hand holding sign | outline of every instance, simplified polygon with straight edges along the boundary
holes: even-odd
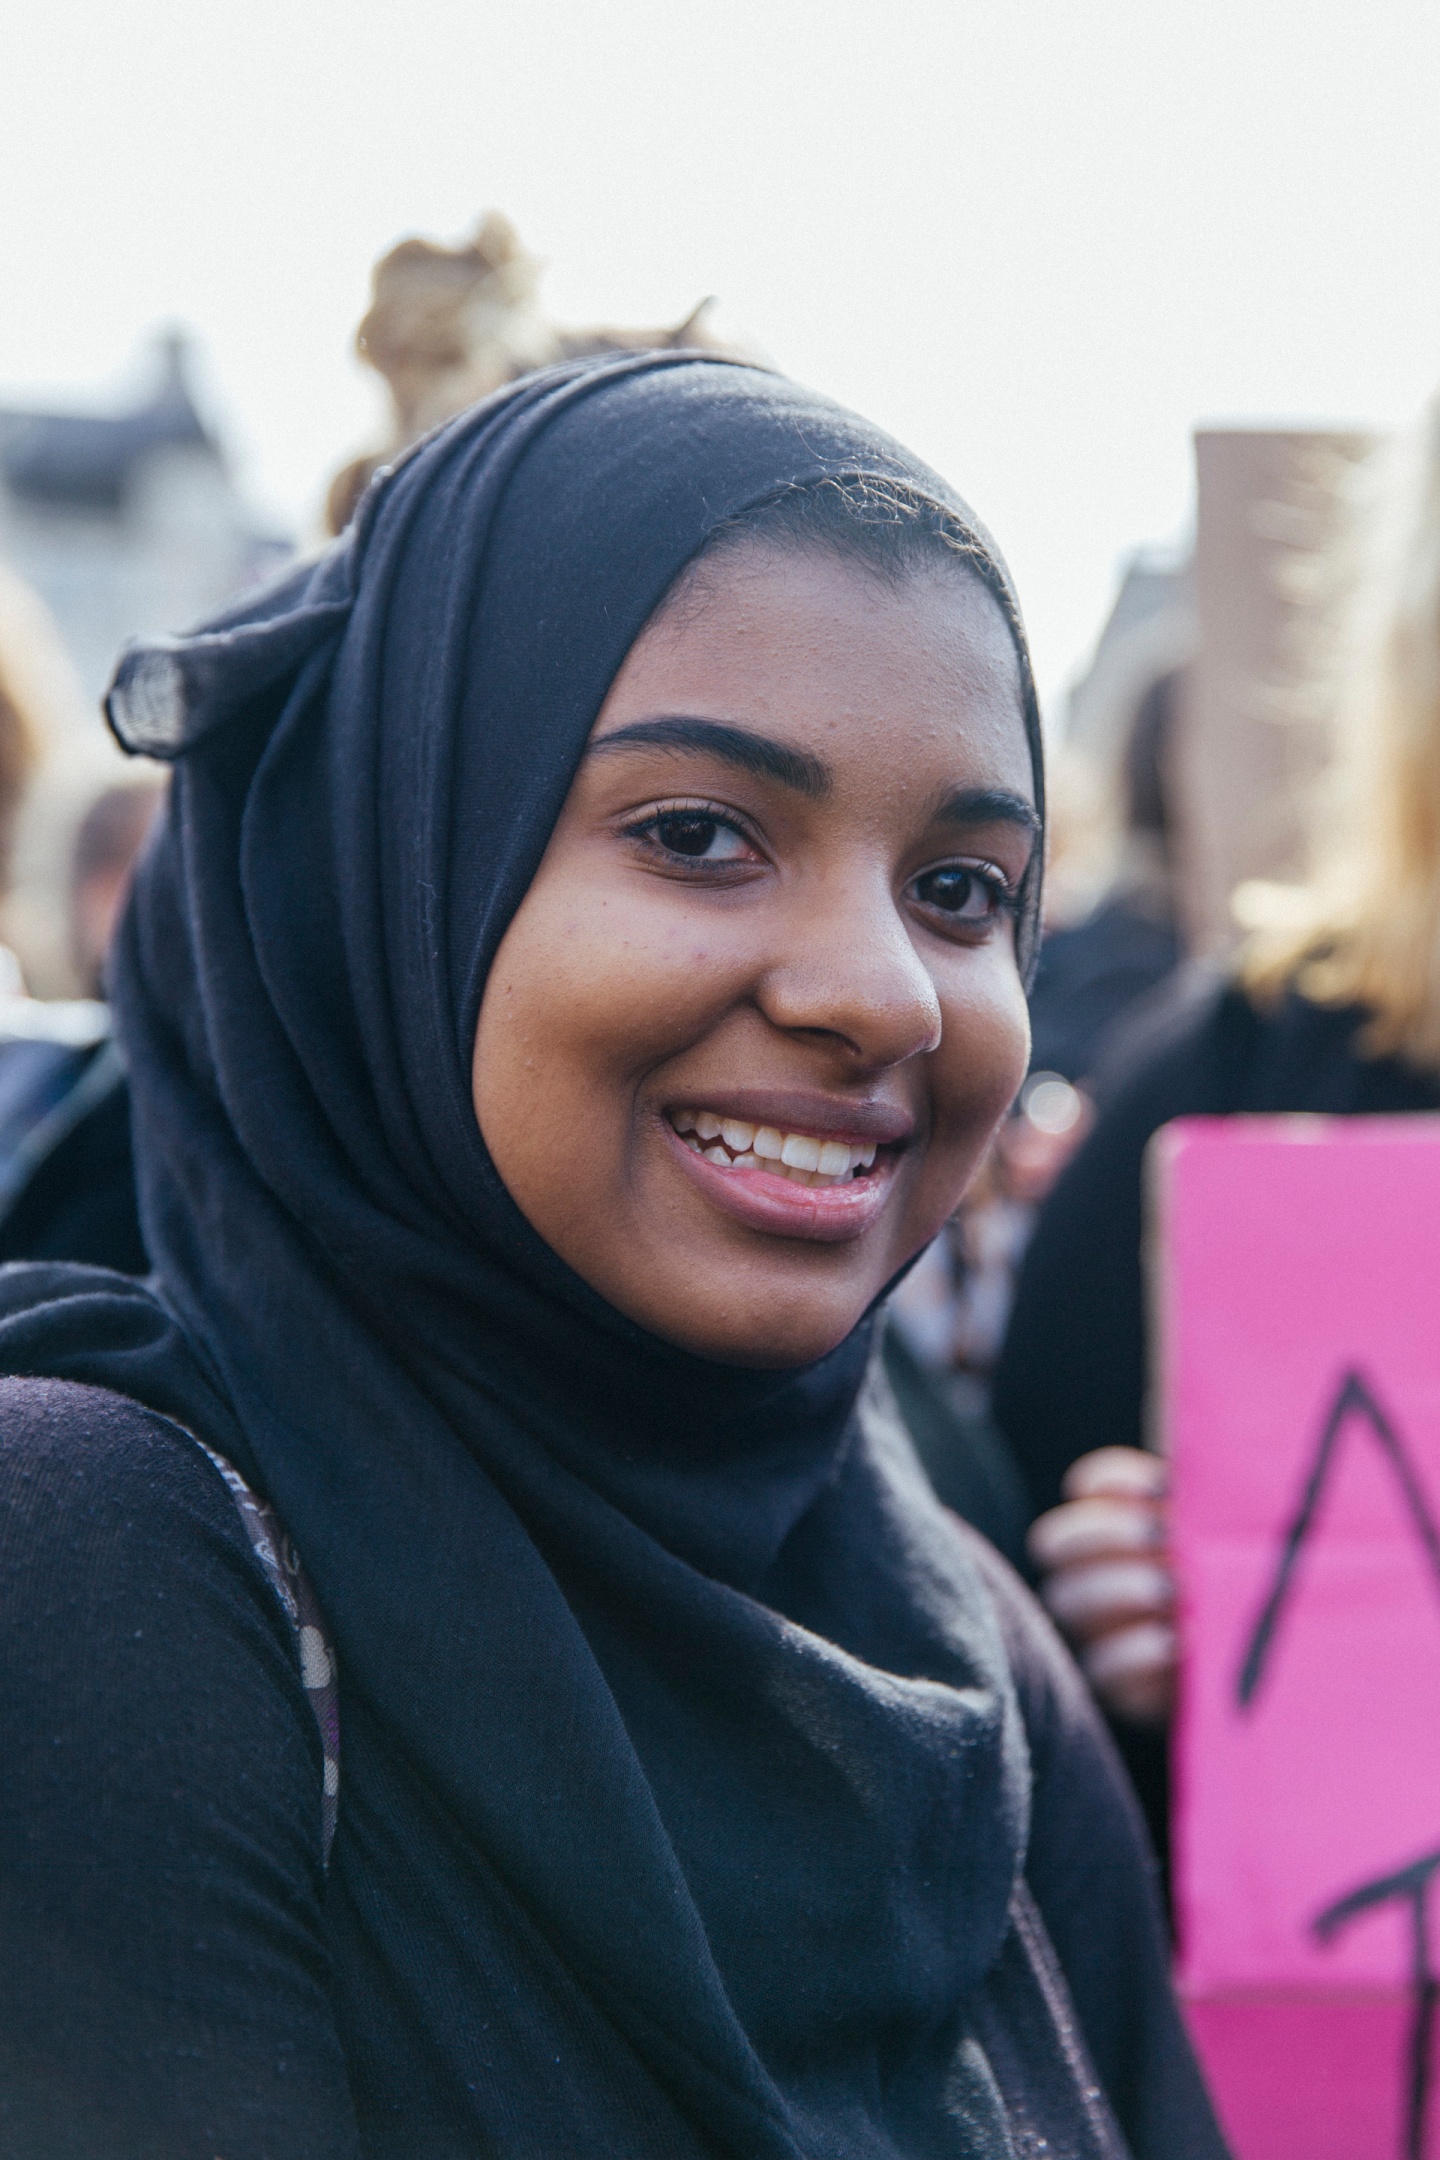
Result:
[[[1040,1573],[1040,1593],[1107,1710],[1138,1723],[1162,1723],[1172,1708],[1175,1670],[1174,1593],[1168,1562],[1166,1508],[1167,1470],[1161,1458],[1136,1449],[1116,1447],[1095,1451],[1073,1463],[1062,1484],[1066,1502],[1037,1519],[1028,1537],[1030,1555]]]

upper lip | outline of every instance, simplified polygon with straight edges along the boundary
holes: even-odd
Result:
[[[703,1087],[667,1106],[670,1116],[681,1110],[704,1111],[779,1130],[855,1142],[872,1141],[882,1145],[908,1140],[915,1128],[915,1116],[902,1106],[884,1101],[843,1099],[811,1093],[740,1086],[707,1091]]]

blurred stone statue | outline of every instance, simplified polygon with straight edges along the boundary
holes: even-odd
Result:
[[[341,469],[330,487],[325,518],[332,534],[344,530],[373,471],[437,425],[510,381],[536,369],[567,359],[613,352],[691,347],[721,352],[734,351],[707,328],[708,298],[677,325],[658,328],[560,328],[545,315],[537,299],[543,265],[524,248],[510,220],[493,210],[483,218],[470,240],[452,248],[424,238],[406,238],[378,261],[373,272],[371,305],[356,334],[356,351],[388,383],[391,405],[388,440]]]

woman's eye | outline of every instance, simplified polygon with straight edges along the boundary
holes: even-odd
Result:
[[[754,851],[741,833],[715,816],[701,811],[676,811],[662,814],[651,821],[649,829],[660,846],[670,853],[689,860],[713,862],[749,859]]]
[[[937,910],[954,922],[982,926],[995,919],[1004,906],[1006,896],[998,880],[973,869],[951,865],[928,872],[916,880],[914,889],[917,900],[923,905]]]

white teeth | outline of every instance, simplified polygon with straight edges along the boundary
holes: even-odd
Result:
[[[715,1165],[727,1168],[764,1169],[806,1186],[828,1186],[848,1181],[858,1170],[869,1169],[876,1161],[877,1143],[846,1143],[754,1124],[708,1111],[681,1110],[670,1114],[682,1143]]]

